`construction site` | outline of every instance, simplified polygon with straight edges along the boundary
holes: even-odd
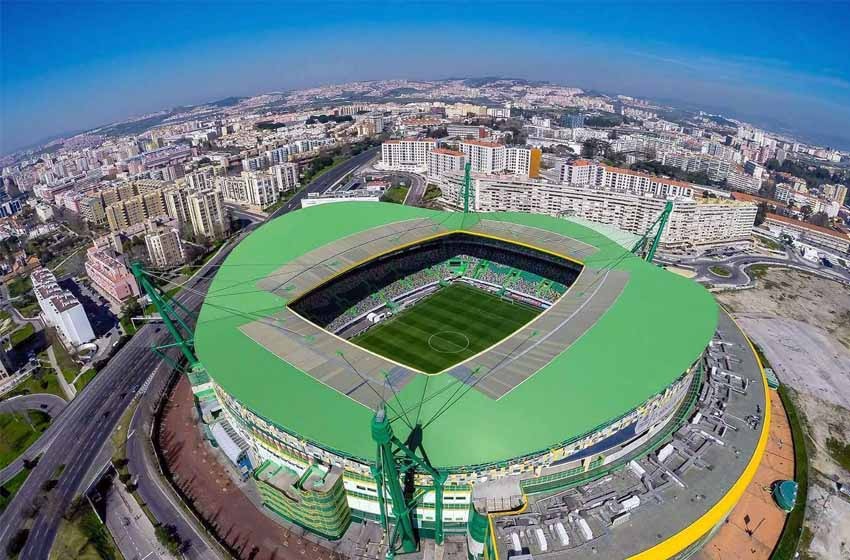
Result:
[[[724,522],[754,476],[767,442],[770,409],[766,378],[746,337],[700,285],[651,264],[669,207],[642,237],[578,220],[517,213],[446,212],[382,203],[338,203],[307,208],[271,221],[246,238],[218,268],[193,332],[180,320],[181,311],[156,286],[162,279],[136,265],[133,270],[175,339],[170,348],[179,350],[204,435],[221,449],[266,510],[288,528],[295,527],[340,557],[387,558],[409,554],[427,558],[630,558],[690,558]]]

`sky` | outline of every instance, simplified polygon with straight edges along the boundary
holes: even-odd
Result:
[[[606,92],[649,97],[739,118],[816,143],[850,150],[850,3],[738,3],[681,1],[677,3],[463,2],[243,2],[20,2],[1,0],[0,17],[0,153],[6,153],[56,134],[87,129],[149,112],[228,97],[358,80],[499,76],[542,80]]]

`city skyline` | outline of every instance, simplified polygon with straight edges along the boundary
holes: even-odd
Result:
[[[273,12],[285,8],[268,4],[244,5],[235,18],[230,8],[199,10],[197,5],[126,4],[116,5],[3,3],[3,125],[0,135],[0,152],[7,153],[58,134],[85,130],[145,113],[222,98],[358,80],[401,78],[418,79],[495,75],[539,80],[596,90],[647,97],[724,114],[812,142],[846,149],[850,147],[849,68],[842,56],[848,39],[839,31],[849,12],[846,6],[832,5],[820,11],[799,6],[781,6],[764,19],[761,7],[726,4],[671,6],[656,4],[649,10],[620,5],[586,7],[571,5],[519,10],[507,3],[496,3],[490,14],[481,14],[481,5],[461,7],[438,3],[432,11],[421,6],[374,3],[335,4],[319,18],[306,3],[288,4],[283,18]],[[458,56],[458,44],[468,44],[468,56]]]

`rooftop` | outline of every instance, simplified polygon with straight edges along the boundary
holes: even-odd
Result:
[[[361,260],[377,254],[378,241],[384,244],[453,231],[473,232],[502,227],[501,237],[517,243],[513,232],[536,232],[535,247],[551,247],[583,262],[587,277],[620,279],[612,298],[605,279],[586,287],[582,279],[564,296],[592,301],[597,314],[588,322],[565,319],[561,329],[576,334],[521,383],[503,395],[468,390],[456,406],[447,409],[430,425],[425,435],[430,459],[438,466],[480,465],[539,452],[565,440],[592,431],[645,402],[681,376],[703,352],[717,324],[717,307],[711,295],[697,284],[642,261],[598,231],[569,220],[519,213],[465,215],[383,203],[336,203],[303,209],[266,223],[236,247],[218,271],[201,312],[195,337],[199,357],[216,383],[250,410],[285,430],[335,452],[370,462],[375,450],[368,428],[374,409],[293,365],[309,358],[328,359],[314,349],[281,358],[276,347],[259,344],[248,332],[264,321],[267,333],[285,332],[296,324],[280,321],[299,285],[290,286],[285,279],[294,276],[303,281],[342,271],[352,247],[359,250]],[[392,402],[408,406],[419,402],[424,388],[433,396],[420,411],[425,418],[434,415],[460,380],[447,374],[437,376],[411,375]],[[339,340],[330,350],[351,353],[353,345]],[[400,423],[396,434],[404,440]]]
[[[813,231],[834,237],[846,241],[850,241],[850,235],[828,228],[812,224],[799,220],[771,213],[767,213],[766,218],[791,225],[796,227]]]

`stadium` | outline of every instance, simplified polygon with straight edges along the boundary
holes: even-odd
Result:
[[[194,346],[205,371],[190,378],[202,412],[220,402],[219,414],[246,449],[245,459],[268,510],[323,537],[338,540],[357,521],[388,523],[391,496],[383,496],[380,448],[374,433],[373,419],[384,418],[399,442],[422,451],[427,469],[402,461],[405,483],[419,496],[412,517],[423,537],[441,530],[465,538],[469,557],[499,557],[501,530],[494,517],[523,511],[532,496],[564,491],[632,466],[635,457],[658,450],[690,419],[709,386],[710,348],[725,319],[709,293],[697,284],[652,265],[628,251],[636,238],[595,224],[522,213],[462,214],[380,203],[341,203],[307,208],[266,223],[235,248],[214,277],[195,329]],[[752,465],[751,460],[722,490],[736,489]],[[723,519],[716,517],[682,548],[692,544]],[[638,542],[621,556],[630,557],[652,547]],[[747,456],[756,459],[761,440],[757,433]],[[562,542],[570,542],[561,525]]]

